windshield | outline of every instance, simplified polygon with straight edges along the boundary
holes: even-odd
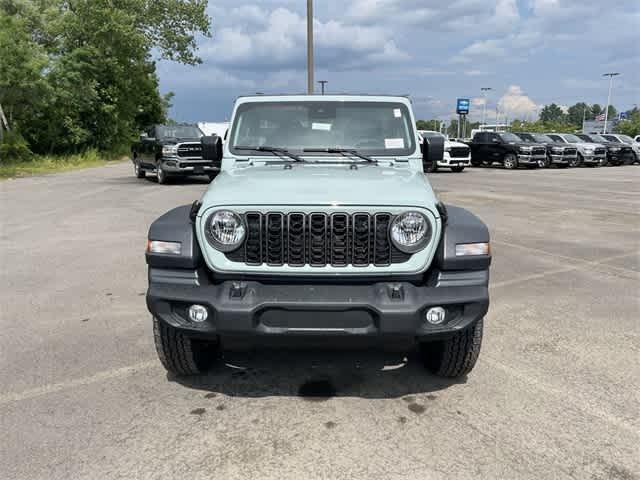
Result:
[[[532,136],[536,142],[543,143],[550,143],[554,141],[549,137],[547,135],[541,134],[532,134]]]
[[[366,155],[382,155],[405,156],[415,152],[415,134],[408,108],[403,103],[386,102],[288,101],[286,102],[252,102],[241,104],[237,109],[230,136],[230,149],[234,154],[246,155],[247,151],[235,147],[274,147],[300,153],[310,149],[352,149]],[[262,152],[251,152],[257,155],[267,155]]]
[[[533,136],[527,133],[517,133],[516,135],[521,139],[528,142],[530,141],[534,141]]]
[[[156,134],[158,138],[199,138],[202,136],[202,132],[196,126],[160,126],[156,127]]]
[[[570,143],[584,143],[584,140],[572,134],[565,134],[564,137],[565,140]]]
[[[592,139],[592,141],[593,141],[597,143],[602,143],[602,142],[606,143],[608,140],[599,135],[598,135],[593,134],[588,137]]]
[[[500,133],[499,135],[502,139],[504,142],[513,143],[517,143],[522,141],[519,137],[514,134],[509,132],[504,132],[506,133]]]

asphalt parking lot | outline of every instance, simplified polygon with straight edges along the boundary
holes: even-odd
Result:
[[[148,224],[165,210],[197,199],[208,184],[195,180],[164,186],[134,178],[129,162],[90,170],[0,182],[0,432],[0,479],[110,479],[121,478],[258,479],[376,478],[640,479],[640,166],[591,169],[505,171],[497,168],[431,175],[433,185],[445,202],[470,208],[491,227],[494,257],[490,306],[480,361],[465,382],[449,383],[426,374],[415,358],[395,354],[334,352],[258,354],[230,359],[205,377],[180,382],[168,377],[156,358],[145,301],[146,273],[143,252]],[[300,396],[310,390],[316,397]]]

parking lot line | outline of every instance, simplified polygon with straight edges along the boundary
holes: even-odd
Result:
[[[0,406],[58,392],[69,389],[81,386],[85,386],[120,377],[124,377],[142,370],[153,367],[158,365],[158,361],[154,359],[128,366],[99,372],[93,375],[86,377],[73,379],[57,383],[45,385],[20,392],[13,392],[0,395]]]

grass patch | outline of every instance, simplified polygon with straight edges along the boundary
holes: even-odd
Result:
[[[8,160],[0,163],[0,178],[6,178],[21,177],[80,169],[105,165],[109,163],[118,162],[128,159],[120,154],[110,154],[99,152],[95,150],[89,150],[82,153],[69,155],[36,155],[32,159],[25,161],[16,161]]]

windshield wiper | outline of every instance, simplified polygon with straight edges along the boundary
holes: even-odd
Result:
[[[302,158],[292,153],[285,149],[276,147],[264,146],[254,146],[256,147],[248,146],[235,146],[234,149],[236,150],[268,152],[272,153],[277,156],[285,156],[290,158],[297,162],[305,162]]]
[[[308,153],[337,153],[345,156],[351,155],[357,157],[366,161],[370,163],[377,163],[377,161],[367,156],[360,153],[356,150],[352,149],[336,148],[310,148],[308,149],[304,149],[303,152]]]

